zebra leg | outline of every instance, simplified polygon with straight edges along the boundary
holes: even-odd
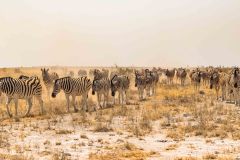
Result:
[[[32,107],[32,98],[30,98],[26,99],[26,100],[28,104],[28,108],[26,113],[25,113],[23,117],[28,116],[29,116],[30,111]]]
[[[106,94],[106,107],[108,107],[108,102],[109,104],[108,100],[109,102],[109,91],[107,91]]]
[[[78,112],[78,109],[76,107],[75,98],[77,97],[73,96],[72,97],[72,104],[74,108],[74,112]]]
[[[15,115],[17,118],[18,114],[18,99],[16,98],[14,99],[15,107]]]
[[[102,108],[101,103],[101,96],[98,92],[97,95],[97,99],[99,108]]]
[[[87,94],[82,96],[84,104],[83,105],[85,106],[83,107],[86,112],[88,112],[87,98]]]
[[[103,94],[101,92],[99,95],[99,104],[102,109],[103,107],[103,99],[102,101]],[[101,105],[101,103],[102,103],[102,104]]]
[[[70,109],[69,106],[70,108],[69,104],[70,106],[69,102],[70,104],[69,95],[66,95],[67,105],[67,112],[70,112]]]
[[[121,97],[120,95],[121,99],[121,104],[123,108],[124,99],[123,95],[123,91],[121,91]]]
[[[47,96],[49,102],[50,100],[50,89],[51,88],[47,87]]]
[[[129,104],[128,99],[128,91],[126,89],[125,93],[126,105],[128,105]]]
[[[9,105],[12,100],[12,98],[7,97],[6,102],[7,113],[11,119],[12,115],[9,108]]]
[[[121,96],[120,93],[121,95],[120,90],[118,93],[119,105],[121,104],[121,98],[120,100]]]
[[[141,90],[142,89],[138,88],[138,93],[139,99],[141,102]]]
[[[103,107],[106,108],[106,106],[107,96],[105,92],[103,95],[104,100],[103,101]]]
[[[42,97],[37,97],[37,99],[39,102],[41,112],[42,116],[44,114],[43,103]]]

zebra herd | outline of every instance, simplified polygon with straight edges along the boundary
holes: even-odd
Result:
[[[59,75],[55,72],[51,72],[46,68],[41,68],[43,83],[46,87],[48,98],[55,98],[61,90],[64,92],[67,103],[67,111],[70,112],[70,105],[74,106],[74,112],[78,111],[75,100],[77,96],[82,96],[83,111],[88,111],[87,99],[90,90],[92,90],[92,95],[96,95],[99,108],[105,108],[109,103],[109,92],[113,98],[113,102],[115,105],[115,98],[117,92],[120,105],[128,104],[128,98],[130,86],[130,78],[129,74],[122,74],[117,71],[110,72],[106,69],[96,69],[88,73],[93,75],[92,82],[88,75],[86,70],[79,70],[78,73],[79,78],[74,78],[74,72],[70,72],[69,76],[59,78]],[[225,69],[227,68],[218,68],[209,67],[201,69],[197,68],[192,70],[181,68],[171,70],[167,69],[155,68],[151,69],[134,70],[135,80],[135,86],[138,91],[138,96],[140,101],[149,96],[156,95],[156,89],[161,76],[166,76],[168,85],[174,85],[174,77],[178,84],[179,80],[181,86],[186,86],[186,79],[189,77],[191,84],[193,84],[195,90],[199,92],[201,84],[207,88],[208,84],[210,89],[215,89],[217,98],[219,100],[219,91],[222,93],[221,97],[223,101],[228,99],[233,100],[236,104],[240,104],[240,70],[236,67]],[[7,97],[6,104],[7,113],[10,117],[14,117],[9,108],[9,104],[13,99],[15,103],[15,117],[21,117],[28,116],[32,107],[33,97],[36,97],[40,105],[41,114],[44,113],[42,93],[43,92],[40,78],[36,76],[29,77],[23,75],[17,78],[7,77],[0,78],[0,96],[3,92]],[[28,105],[27,109],[20,116],[18,113],[18,99],[25,99]],[[72,100],[70,104],[70,96]]]

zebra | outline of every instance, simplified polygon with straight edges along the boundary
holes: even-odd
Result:
[[[23,117],[28,116],[30,112],[32,105],[32,101],[33,97],[36,97],[38,100],[40,104],[41,114],[43,114],[43,108],[42,91],[42,87],[40,83],[40,81],[38,77],[34,77],[20,76],[19,79],[15,79],[11,77],[6,77],[0,78],[0,96],[2,92],[3,93],[6,94],[7,98],[6,103],[7,112],[10,118],[13,116],[10,112],[9,105],[12,100],[14,100],[15,104],[15,116],[18,117],[18,99],[24,99],[27,101],[28,105],[27,111],[21,116]]]
[[[78,76],[80,77],[84,77],[87,76],[87,71],[86,70],[80,69],[78,72]]]
[[[68,77],[64,77],[62,78],[56,79],[54,85],[52,93],[52,97],[55,98],[60,91],[62,90],[64,91],[67,103],[67,111],[70,112],[70,102],[69,97],[72,96],[72,104],[74,108],[74,111],[76,112],[79,110],[76,108],[75,99],[78,96],[82,96],[83,108],[83,110],[88,111],[87,101],[88,95],[89,90],[91,89],[91,84],[92,86],[90,79],[89,79],[86,77],[74,78]]]
[[[211,76],[209,72],[207,71],[201,71],[201,75],[203,84],[203,86],[207,86],[209,84],[210,80],[210,76]]]
[[[146,84],[146,92],[148,96],[151,96],[151,91],[152,89],[152,94],[154,94],[154,88],[155,86],[154,85],[155,81],[154,83],[154,78],[149,70],[150,69],[145,69],[145,74],[144,72]]]
[[[186,70],[182,68],[179,68],[176,73],[177,80],[180,79],[180,82],[181,86],[184,86],[187,74]]]
[[[59,78],[58,74],[55,72],[49,73],[49,69],[41,68],[43,81],[47,90],[48,99],[50,99],[50,90],[53,86],[54,85],[54,81]]]
[[[125,95],[125,101],[127,105],[128,101],[128,92],[127,94],[130,85],[130,81],[128,77],[129,76],[121,75],[122,76],[115,75],[111,80],[111,92],[113,97],[115,97],[115,93],[118,92],[119,94],[119,105],[120,103],[123,107],[124,99],[124,93]]]
[[[173,80],[175,73],[175,69],[171,70],[168,70],[168,68],[165,72],[166,77],[167,75],[168,82],[171,86],[173,84]]]
[[[231,73],[230,76],[229,82],[229,86],[233,88],[232,89],[234,100],[236,105],[240,105],[240,97],[239,93],[240,83],[240,69],[236,67],[234,68],[233,68]]]
[[[219,80],[220,82],[220,77],[219,73],[215,71],[216,72],[213,72],[210,76],[210,88],[211,90],[214,86],[216,93],[217,97],[217,101],[219,97],[218,98],[219,94],[220,85]]]
[[[102,108],[101,103],[102,95],[103,97],[103,107],[107,107],[108,102],[108,98],[111,85],[110,87],[110,80],[107,78],[103,78],[99,80],[93,80],[92,87],[92,95],[95,95],[95,92],[97,92],[97,96],[98,104],[100,107],[101,108]]]
[[[135,87],[139,88],[138,89],[139,99],[140,101],[144,99],[143,96],[144,98],[144,91],[146,88],[146,79],[144,75],[145,74],[138,73],[140,72],[135,71]]]
[[[189,76],[190,76],[191,81],[194,86],[195,91],[199,91],[200,90],[201,76],[201,72],[198,70],[195,71],[195,70],[191,72]]]

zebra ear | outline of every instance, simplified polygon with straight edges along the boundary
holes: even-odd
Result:
[[[49,69],[49,68],[47,68],[46,70],[48,73]]]

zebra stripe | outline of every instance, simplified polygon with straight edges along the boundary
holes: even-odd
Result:
[[[76,112],[78,111],[75,104],[75,100],[76,96],[82,96],[82,99],[84,103],[84,110],[88,111],[87,105],[87,101],[88,93],[91,88],[91,81],[87,77],[73,78],[69,77],[66,77],[55,80],[55,81],[52,94],[52,97],[55,98],[60,91],[63,90],[65,94],[67,102],[67,111],[69,112],[70,103],[69,98],[71,95],[72,97],[72,103],[74,107],[74,111]]]

